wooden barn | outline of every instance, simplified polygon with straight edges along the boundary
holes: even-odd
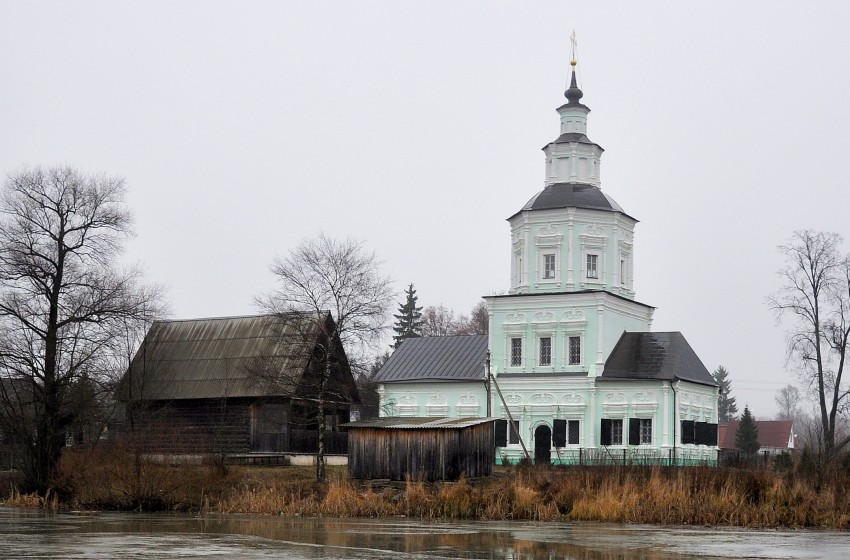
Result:
[[[146,451],[167,454],[315,453],[320,418],[318,401],[323,401],[322,420],[325,426],[325,451],[330,454],[347,452],[347,435],[338,428],[350,420],[351,405],[359,402],[356,387],[339,337],[329,346],[327,333],[334,332],[332,316],[326,313],[319,317],[302,314],[269,315],[154,322],[118,387],[115,397],[126,405],[125,431],[135,435]],[[325,348],[336,348],[330,357],[331,373],[327,381],[322,374]]]
[[[430,481],[450,481],[459,479],[462,474],[471,477],[491,476],[495,462],[494,423],[492,418],[386,417],[377,419],[354,422],[346,426],[349,432],[348,462],[349,476],[358,479],[379,479],[404,480],[408,477]]]

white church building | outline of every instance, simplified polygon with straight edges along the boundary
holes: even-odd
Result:
[[[509,218],[511,276],[508,294],[485,297],[489,315],[489,336],[414,338],[405,340],[378,374],[382,416],[491,416],[502,419],[496,428],[497,461],[514,462],[526,456],[540,462],[571,464],[608,462],[711,463],[717,459],[717,384],[680,332],[650,332],[654,307],[634,299],[634,232],[637,221],[601,189],[600,171],[603,149],[587,137],[588,107],[581,103],[573,59],[571,83],[565,94],[568,102],[559,107],[560,135],[545,147],[545,186]]]

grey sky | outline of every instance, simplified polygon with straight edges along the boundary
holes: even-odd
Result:
[[[509,217],[543,186],[543,145],[558,136],[558,107],[569,70],[569,34],[576,29],[583,101],[590,107],[589,137],[603,146],[602,188],[639,221],[634,239],[637,299],[657,307],[653,329],[682,331],[710,370],[723,363],[730,371],[740,409],[748,402],[757,418],[775,414],[774,391],[795,379],[784,367],[784,335],[764,301],[777,288],[778,246],[794,229],[813,228],[847,234],[850,108],[850,2],[716,2],[710,3],[488,2],[169,2],[33,3],[4,1],[0,3],[0,171],[5,176],[27,165],[72,164],[83,170],[126,177],[138,235],[128,244],[128,258],[145,264],[149,279],[166,285],[177,318],[255,313],[252,297],[271,288],[270,260],[321,229],[332,236],[362,238],[383,260],[398,289],[414,281],[423,305],[443,303],[465,313],[485,294],[506,289],[509,281]]]

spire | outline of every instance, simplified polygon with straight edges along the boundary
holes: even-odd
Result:
[[[570,37],[571,41],[571,78],[570,87],[566,90],[564,94],[567,99],[569,104],[578,104],[583,96],[583,92],[577,87],[576,72],[576,64],[577,66],[576,51],[577,43],[574,29]]]
[[[570,87],[566,90],[564,94],[567,99],[569,104],[578,104],[583,96],[582,90],[577,87],[576,74],[576,66],[577,62],[574,57],[571,61],[571,66],[572,66]]]

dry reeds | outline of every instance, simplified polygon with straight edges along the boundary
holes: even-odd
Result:
[[[5,505],[28,507],[57,507],[61,502],[74,507],[109,509],[162,509],[299,516],[370,517],[404,516],[420,518],[515,520],[580,520],[613,522],[762,527],[823,527],[850,530],[850,472],[838,468],[827,477],[815,479],[796,467],[780,471],[703,467],[586,466],[554,467],[518,466],[498,469],[496,475],[482,479],[432,483],[410,478],[403,482],[380,485],[348,479],[344,467],[329,467],[329,481],[318,483],[311,467],[231,467],[225,471],[210,464],[173,466],[145,461],[139,455],[118,447],[107,450],[64,453],[55,492],[45,498],[18,493],[14,487]]]

